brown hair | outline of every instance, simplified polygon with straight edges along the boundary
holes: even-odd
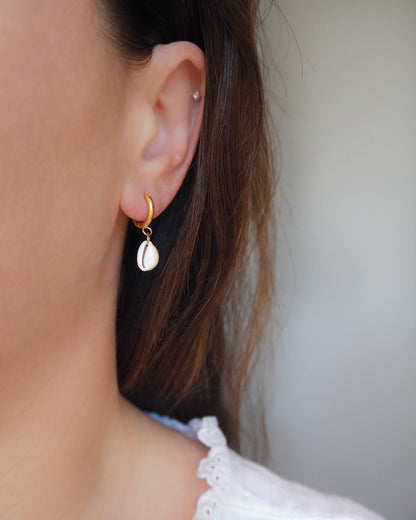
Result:
[[[239,415],[241,402],[269,313],[273,291],[274,225],[272,217],[273,197],[276,178],[272,166],[271,148],[268,136],[263,84],[257,46],[258,0],[99,0],[106,34],[116,45],[121,57],[130,65],[146,65],[156,44],[184,40],[197,44],[206,54],[207,78],[203,125],[198,149],[185,181],[174,200],[153,225],[153,240],[160,252],[160,264],[155,271],[142,273],[136,268],[135,255],[139,238],[135,226],[130,222],[127,232],[120,279],[117,321],[117,363],[120,392],[143,410],[153,410],[187,422],[191,417],[215,414],[232,447],[239,449]]]

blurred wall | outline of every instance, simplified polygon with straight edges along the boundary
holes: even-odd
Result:
[[[280,306],[277,317],[275,366],[268,394],[267,408],[272,454],[272,469],[284,477],[298,481],[322,491],[346,495],[394,520],[416,520],[416,0],[279,0],[279,4],[296,37],[300,51],[283,18],[273,11],[266,21],[271,50],[281,76],[272,73],[275,100],[274,115],[281,143],[280,226],[278,271]]]

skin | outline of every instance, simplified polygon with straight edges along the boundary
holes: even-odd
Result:
[[[207,448],[156,422],[129,403],[119,393],[116,376],[114,327],[117,287],[124,235],[128,219],[145,220],[147,208],[143,193],[150,193],[155,203],[155,217],[163,211],[179,189],[194,153],[201,127],[205,77],[204,57],[199,49],[186,41],[156,48],[149,66],[132,69],[123,62],[103,33],[100,17],[93,0],[3,0],[0,4],[0,241],[2,248],[0,266],[0,520],[82,519],[192,518],[198,497],[206,490],[206,483],[196,477],[196,469]],[[196,88],[202,92],[201,101],[195,102],[191,95]]]

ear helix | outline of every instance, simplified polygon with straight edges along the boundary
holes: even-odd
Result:
[[[140,229],[141,229],[146,238],[140,245],[137,252],[137,266],[143,271],[149,271],[153,269],[158,265],[159,259],[159,253],[157,249],[150,240],[152,234],[152,230],[149,226],[152,221],[154,213],[154,206],[152,198],[148,194],[144,194],[148,208],[148,214],[147,219],[143,222],[133,220],[134,225]]]

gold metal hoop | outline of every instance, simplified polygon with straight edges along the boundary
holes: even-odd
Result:
[[[148,228],[153,219],[154,211],[154,204],[152,199],[149,194],[145,194],[144,196],[146,200],[148,208],[148,214],[147,218],[144,222],[138,221],[133,220],[134,225],[140,229]]]
[[[142,231],[144,235],[150,239],[150,238],[152,234],[152,229],[146,226],[142,228]]]

